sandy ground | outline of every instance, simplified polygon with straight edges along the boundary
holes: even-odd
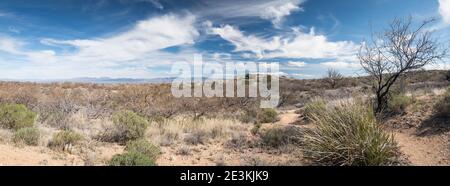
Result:
[[[270,150],[254,147],[239,149],[234,149],[227,146],[225,141],[212,141],[205,144],[194,146],[186,146],[181,143],[173,145],[169,147],[162,147],[163,156],[156,162],[160,165],[192,165],[196,166],[207,165],[302,165],[301,154],[296,151],[287,153],[279,151]],[[21,147],[12,144],[4,143],[0,145],[0,165],[86,165],[86,158],[90,158],[98,164],[102,164],[114,155],[122,152],[123,147],[117,145],[103,146],[97,148],[93,154],[82,157],[66,153],[62,153],[53,151],[44,146],[32,147],[27,146]],[[416,129],[413,127],[409,129],[392,130],[401,151],[412,165],[450,165],[450,155],[449,151],[450,145],[449,135],[446,134],[422,137],[416,135]],[[273,124],[264,124],[263,127],[270,127],[282,125],[290,125],[294,123],[298,120],[299,116],[294,110],[280,111],[280,120]],[[188,155],[183,155],[179,153],[182,147],[188,149]],[[254,136],[247,132],[247,141],[256,140]],[[299,126],[310,128],[311,124]]]

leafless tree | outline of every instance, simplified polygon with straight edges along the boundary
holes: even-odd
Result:
[[[412,16],[406,19],[396,19],[392,21],[384,32],[377,34],[372,34],[372,40],[369,42],[364,42],[361,47],[358,55],[362,68],[370,75],[373,80],[376,99],[375,112],[380,113],[386,106],[392,85],[403,75],[407,72],[420,69],[426,65],[442,59],[446,56],[447,49],[445,49],[443,44],[438,41],[437,37],[434,37],[433,33],[428,27],[435,21],[434,19],[426,20],[414,27]]]
[[[341,74],[336,70],[332,68],[329,68],[327,72],[327,77],[326,75],[325,81],[329,84],[332,89],[336,88],[337,86],[341,81],[344,78],[342,74]]]

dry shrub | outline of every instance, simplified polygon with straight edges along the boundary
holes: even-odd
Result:
[[[200,144],[205,143],[209,140],[218,139],[228,139],[234,132],[243,130],[247,127],[237,120],[217,118],[213,118],[195,119],[189,116],[179,116],[169,119],[164,119],[161,121],[156,122],[152,122],[147,132],[146,136],[153,142],[162,146],[167,146],[171,144],[180,139],[184,141],[188,144]]]
[[[279,120],[277,111],[274,109],[263,109],[260,115],[259,116],[259,122],[262,123],[271,123],[275,122]]]
[[[441,99],[438,100],[434,106],[434,110],[435,110],[437,116],[440,117],[450,117],[450,88],[447,88],[446,92],[444,94]]]
[[[413,103],[413,99],[410,97],[404,94],[396,94],[392,96],[391,97],[387,105],[388,111],[395,114],[401,114],[405,113],[406,109],[409,105]]]
[[[67,147],[68,149],[68,146],[71,146],[79,144],[84,138],[82,135],[72,131],[68,130],[64,130],[55,134],[52,139],[49,143],[49,147],[57,149],[66,150]]]
[[[304,157],[317,164],[324,165],[347,165],[351,166],[356,165],[391,165],[397,162],[398,154],[398,149],[393,136],[387,133],[378,125],[372,110],[361,103],[342,103],[327,109],[323,112],[313,114],[311,118],[316,127],[312,132],[306,132],[304,136]]]

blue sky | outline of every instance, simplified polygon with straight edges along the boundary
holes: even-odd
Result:
[[[450,41],[450,0],[343,0],[337,1],[327,0],[198,0],[30,0],[1,0],[0,5],[0,79],[66,79],[78,77],[146,78],[169,77],[171,65],[180,61],[192,61],[194,53],[201,54],[206,62],[280,62],[282,74],[298,78],[320,78],[328,68],[334,68],[347,75],[357,75],[362,73],[355,55],[362,40],[369,37],[371,30],[379,30],[395,17],[413,16],[418,21],[432,17],[439,19],[432,27],[443,41]],[[448,67],[442,62],[426,68],[443,69]]]

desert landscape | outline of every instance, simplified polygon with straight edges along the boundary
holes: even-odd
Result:
[[[356,109],[370,98],[370,89],[366,77],[339,79],[332,89],[327,78],[310,80],[301,80],[286,78],[280,80],[282,102],[277,109],[260,109],[256,98],[173,98],[170,93],[170,84],[96,84],[74,83],[34,83],[0,82],[0,123],[2,127],[0,134],[0,165],[111,165],[123,163],[119,158],[123,156],[130,156],[129,162],[159,165],[227,165],[268,166],[283,165],[326,165],[332,162],[318,160],[314,155],[308,154],[312,144],[308,140],[318,127],[315,113],[327,107],[345,107],[344,112],[363,114]],[[406,93],[392,98],[394,102],[388,106],[388,114],[377,122],[377,130],[381,130],[387,135],[392,135],[391,165],[450,165],[450,133],[449,106],[450,92],[449,85],[450,71],[420,71],[408,74]],[[144,158],[132,154],[136,151],[145,153]]]

